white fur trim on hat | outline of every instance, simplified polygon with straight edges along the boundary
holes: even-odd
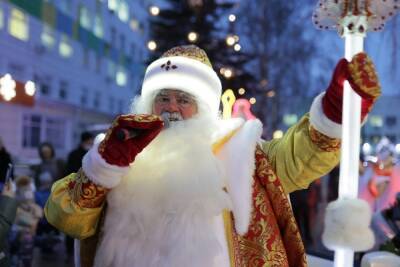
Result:
[[[325,93],[326,92],[324,92],[315,97],[310,109],[310,121],[313,127],[320,132],[332,138],[341,138],[342,129],[342,125],[335,122],[329,119],[324,113],[322,107],[322,99]]]
[[[366,201],[359,199],[340,199],[329,203],[326,209],[324,231],[322,236],[322,240],[325,246],[332,250],[339,249],[350,249],[354,251],[364,251],[370,249],[374,244],[374,235],[369,226],[371,221],[371,213],[369,205]]]
[[[217,114],[219,107],[221,92],[221,82],[214,70],[205,64],[197,60],[181,56],[173,56],[160,58],[149,65],[146,71],[142,87],[141,96],[147,100],[145,100],[148,105],[152,105],[153,98],[156,92],[163,89],[175,89],[184,91],[196,97],[197,101],[201,101],[202,104],[206,104],[210,109],[210,112]],[[168,61],[170,65],[166,65]]]
[[[122,177],[129,171],[129,167],[121,167],[109,164],[102,158],[98,151],[98,142],[86,153],[82,161],[82,168],[87,177],[93,182],[107,188],[112,188],[119,184]]]

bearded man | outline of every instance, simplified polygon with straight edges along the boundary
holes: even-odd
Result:
[[[218,115],[222,85],[205,52],[196,46],[183,46],[171,49],[147,68],[140,96],[134,104],[132,114],[119,116],[100,143],[95,145],[84,157],[82,169],[57,182],[53,187],[45,211],[48,221],[62,231],[80,240],[80,266],[159,267],[298,266],[307,266],[304,248],[286,195],[294,190],[306,188],[313,180],[325,174],[338,163],[339,157],[343,81],[347,79],[363,99],[363,119],[379,94],[379,87],[372,64],[365,54],[360,54],[350,63],[343,59],[339,62],[328,90],[316,98],[309,112],[280,139],[267,142],[261,139],[262,125],[258,120],[244,121],[240,119],[221,120]],[[119,138],[121,132],[130,132],[136,132],[124,139]],[[169,126],[165,126],[160,116],[167,118]]]

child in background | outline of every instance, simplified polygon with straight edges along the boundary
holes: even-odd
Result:
[[[33,255],[34,241],[39,220],[43,217],[43,211],[41,207],[36,204],[34,197],[35,187],[33,181],[33,179],[27,176],[20,176],[15,180],[16,188],[16,197],[18,204],[17,212],[15,222],[13,226],[13,233],[12,244],[14,255],[13,261],[16,266],[30,267],[32,262]]]

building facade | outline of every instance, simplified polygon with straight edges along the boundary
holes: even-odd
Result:
[[[0,2],[0,77],[10,74],[15,84],[16,96],[12,97],[11,88],[5,88],[9,82],[0,79],[0,135],[8,151],[20,162],[38,159],[37,148],[40,143],[47,141],[55,146],[58,157],[65,157],[70,150],[77,145],[81,132],[96,124],[109,124],[117,114],[126,113],[129,109],[130,102],[139,89],[144,72],[144,63],[147,57],[146,41],[148,8],[146,1],[112,0],[9,0]],[[32,81],[36,89],[33,96],[31,92],[27,86],[27,81]]]

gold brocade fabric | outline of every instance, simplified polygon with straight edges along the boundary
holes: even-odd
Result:
[[[75,177],[68,182],[68,192],[72,200],[78,205],[83,208],[93,208],[100,207],[103,203],[106,197],[106,193],[110,190],[99,185],[97,185],[90,181],[81,168],[80,168]]]
[[[254,175],[253,194],[253,209],[251,217],[251,221],[248,232],[243,236],[238,235],[235,231],[232,215],[227,219],[231,221],[225,222],[225,227],[230,227],[227,230],[228,245],[230,250],[231,263],[232,267],[241,267],[245,266],[258,267],[278,267],[293,266],[300,267],[307,266],[304,247],[289,202],[277,177],[272,170],[265,154],[258,146],[256,152],[256,171]]]
[[[184,46],[180,46],[172,48],[163,54],[162,57],[167,57],[180,56],[189,58],[194,59],[200,62],[205,64],[210,67],[212,67],[211,63],[205,51],[202,49],[194,45],[186,45]]]
[[[318,131],[310,124],[309,129],[310,137],[313,143],[317,145],[322,151],[331,152],[337,151],[340,149],[341,145],[341,141],[340,139],[332,138],[323,134]]]

